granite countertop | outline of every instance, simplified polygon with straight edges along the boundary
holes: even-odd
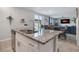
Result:
[[[18,29],[11,29],[14,31],[20,34],[22,34],[22,35],[27,37],[40,43],[44,44],[50,40],[53,39],[55,39],[56,36],[62,32],[60,31],[51,30],[39,29],[37,32],[29,34],[25,32],[23,32]],[[22,30],[22,29],[21,28],[21,30]],[[24,29],[23,28],[23,30],[24,30]]]

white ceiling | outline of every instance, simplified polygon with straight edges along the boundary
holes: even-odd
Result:
[[[26,7],[26,9],[28,9],[37,13],[50,16],[53,17],[63,17],[61,16],[66,17],[76,17],[76,8],[74,7]]]

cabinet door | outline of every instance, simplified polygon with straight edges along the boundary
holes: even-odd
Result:
[[[16,33],[16,51],[19,52],[17,51],[22,52],[26,51],[27,53],[27,45],[28,43],[27,38],[18,33]]]
[[[27,48],[24,44],[24,43],[17,39],[16,42],[16,51],[19,52],[26,52],[27,50]]]

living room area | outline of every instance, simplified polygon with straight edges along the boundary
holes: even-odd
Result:
[[[59,34],[59,47],[58,51],[62,51],[60,52],[64,51],[62,52],[67,52],[70,51],[68,52],[72,51],[70,52],[74,51],[77,52],[75,51],[79,51],[78,49],[79,49],[78,47],[76,47],[77,42],[76,41],[76,17],[71,17],[73,18],[69,17],[63,17],[63,16],[60,18],[49,18],[49,20],[48,25],[45,25],[45,29],[48,29],[61,31],[64,33]]]
[[[52,17],[48,17],[48,19],[45,19],[44,22],[46,24],[42,25],[46,28],[45,29],[57,30],[62,31],[64,32],[60,34],[59,37],[60,39],[65,40],[74,41],[72,42],[76,43],[76,17],[71,17],[67,16],[69,17],[62,16],[60,17],[55,17],[57,18]],[[41,22],[43,22],[42,19]]]

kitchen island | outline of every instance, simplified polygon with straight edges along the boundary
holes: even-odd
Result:
[[[57,52],[58,46],[57,42],[58,44],[58,35],[62,32],[60,31],[50,30],[40,29],[37,31],[31,33],[27,33],[29,32],[25,29],[20,29],[22,30],[16,29],[12,29],[12,48],[14,52]]]

